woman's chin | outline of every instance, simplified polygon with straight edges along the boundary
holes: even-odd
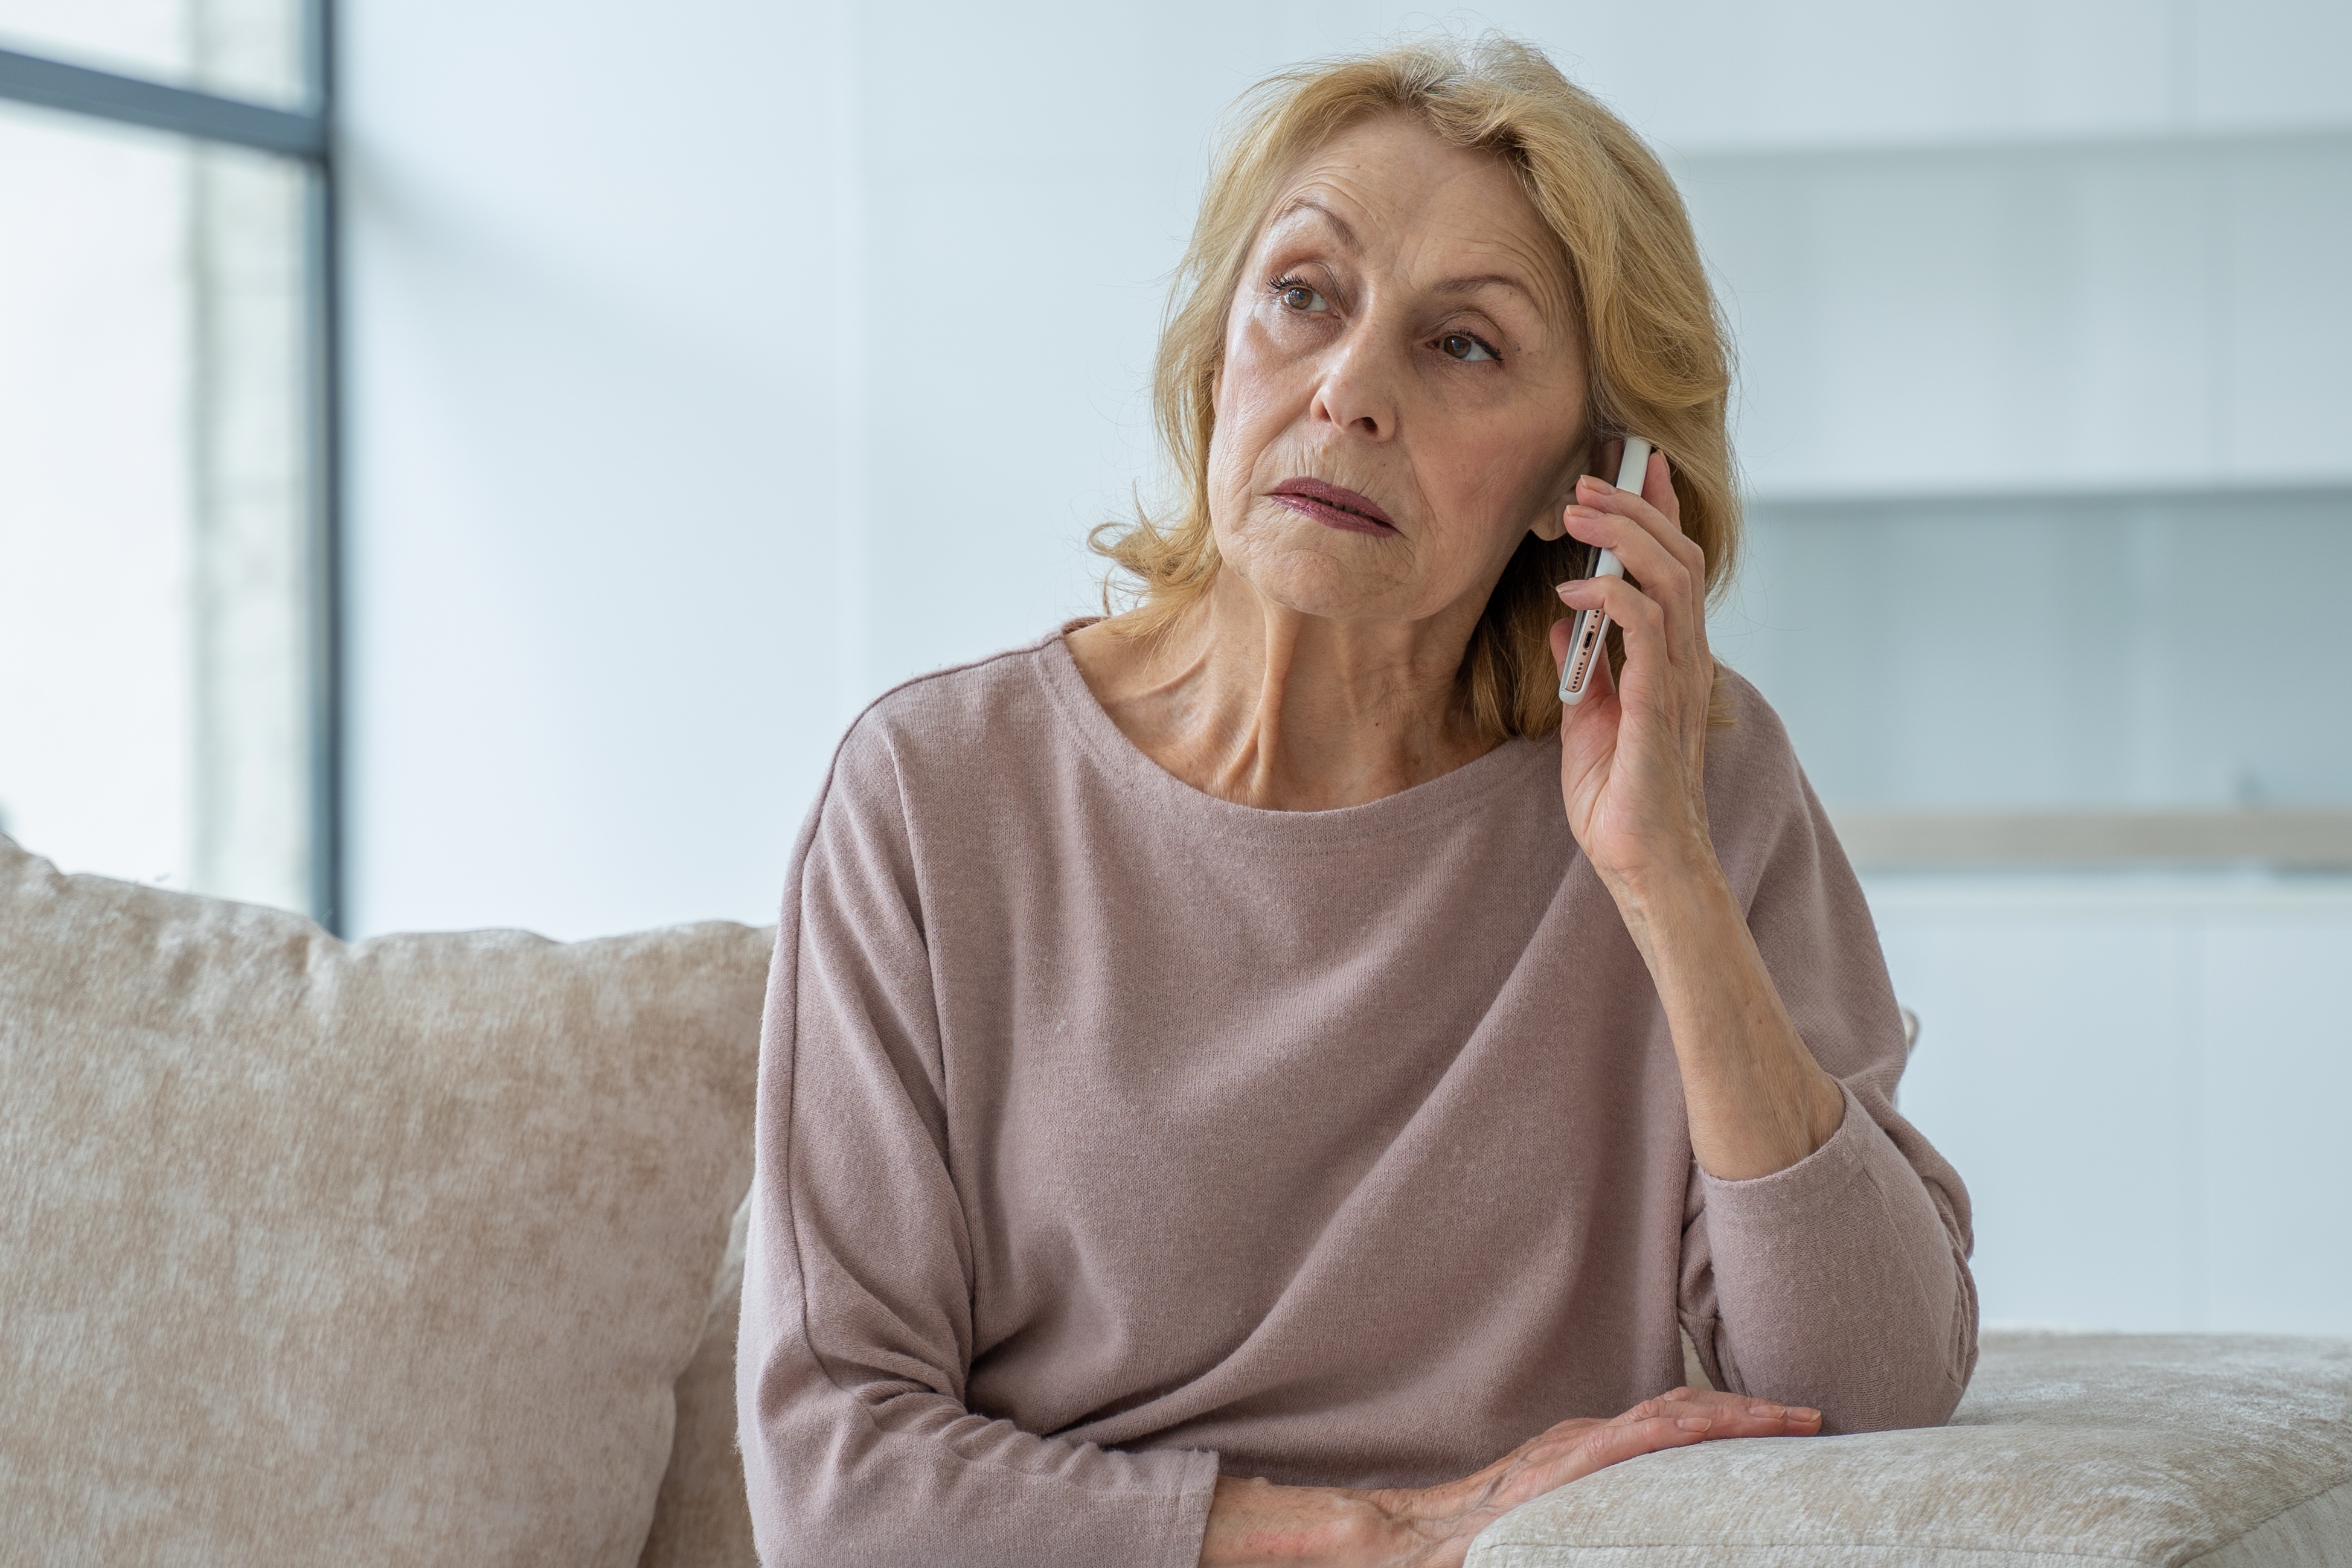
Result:
[[[1310,549],[1298,549],[1237,564],[1237,572],[1262,599],[1297,613],[1339,621],[1419,619],[1413,584],[1397,581],[1394,575],[1368,570],[1364,563],[1342,561]]]

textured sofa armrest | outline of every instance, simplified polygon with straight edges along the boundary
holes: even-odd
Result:
[[[1467,1568],[1878,1568],[1914,1563],[1970,1568],[2087,1568],[2092,1564],[2201,1564],[2206,1568],[2352,1566],[2352,1341],[2262,1337],[2084,1335],[1989,1333],[1971,1391],[1948,1427],[1830,1437],[1727,1441],[1661,1453],[1615,1467],[1515,1510],[1479,1536]]]

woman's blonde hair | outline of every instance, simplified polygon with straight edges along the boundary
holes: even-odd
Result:
[[[1709,592],[1725,583],[1737,556],[1740,514],[1726,422],[1730,371],[1727,340],[1682,200],[1660,162],[1618,117],[1561,75],[1538,49],[1495,34],[1469,42],[1438,37],[1283,73],[1262,82],[1238,104],[1239,120],[1220,151],[1164,318],[1154,374],[1155,423],[1181,486],[1181,507],[1171,521],[1139,516],[1096,528],[1089,542],[1133,580],[1105,584],[1107,612],[1116,585],[1135,601],[1127,626],[1143,635],[1164,628],[1206,592],[1221,566],[1208,507],[1210,450],[1227,317],[1250,254],[1283,181],[1337,134],[1380,113],[1407,112],[1445,141],[1502,158],[1560,245],[1589,369],[1587,453],[1596,439],[1628,430],[1648,437],[1670,455],[1685,532],[1706,550]],[[1560,720],[1549,629],[1561,613],[1553,588],[1584,566],[1585,546],[1527,536],[1507,564],[1470,640],[1457,681],[1470,719],[1495,740],[1549,733]]]

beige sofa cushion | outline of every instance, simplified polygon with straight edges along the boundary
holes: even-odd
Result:
[[[750,1208],[748,1196],[734,1216],[726,1255],[713,1286],[699,1347],[677,1385],[677,1425],[667,1469],[661,1484],[656,1515],[639,1568],[759,1568],[748,1505],[743,1459],[737,1436],[735,1360]]]
[[[47,1564],[633,1564],[644,1545],[670,1448],[674,1385],[701,1338],[732,1212],[745,1190],[767,933],[714,924],[565,946],[514,932],[387,937],[346,946],[297,916],[55,871],[0,839],[0,1514],[10,1556]]]
[[[2352,1563],[2352,1341],[2278,1338],[1990,1333],[1969,1393],[1948,1427],[1849,1437],[1728,1442],[1647,1456],[1531,1502],[1496,1521],[1474,1544],[1465,1568],[2028,1568],[2198,1563],[2203,1568],[2335,1568]]]

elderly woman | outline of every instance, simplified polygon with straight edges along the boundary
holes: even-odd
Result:
[[[766,1017],[740,1370],[740,1432],[761,1553],[768,1563],[1129,1568],[1258,1563],[1451,1564],[1505,1508],[1633,1455],[1704,1440],[1940,1423],[1961,1396],[1976,1350],[1966,1196],[1954,1172],[1892,1108],[1905,1037],[1865,904],[1772,711],[1709,655],[1703,611],[1737,538],[1724,346],[1687,221],[1667,175],[1625,127],[1529,49],[1417,46],[1281,78],[1265,87],[1211,181],[1160,350],[1157,402],[1183,490],[1177,516],[1117,531],[1104,548],[1139,584],[1134,609],[890,692],[852,727],[793,861]],[[1605,610],[1622,637],[1592,696],[1565,711],[1555,695],[1568,612]],[[1637,492],[1607,485],[1624,431],[1658,444]],[[1716,1390],[1683,1387],[1685,1333]],[[1596,546],[1614,551],[1627,578],[1584,576]]]

